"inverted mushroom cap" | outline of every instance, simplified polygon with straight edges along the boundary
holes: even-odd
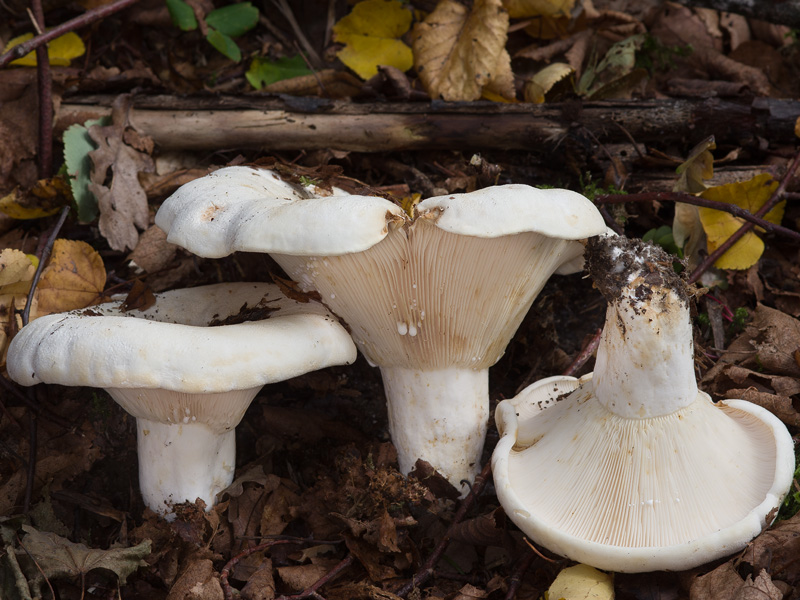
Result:
[[[547,379],[530,386],[513,399],[501,402],[495,415],[501,438],[493,454],[493,470],[498,498],[511,519],[535,541],[557,553],[592,566],[622,572],[688,569],[740,550],[772,520],[791,483],[794,469],[793,440],[783,424],[764,408],[740,400],[713,404],[707,394],[698,391],[694,379],[688,299],[682,283],[674,274],[670,256],[622,239],[590,241],[587,261],[595,282],[610,302],[593,377]]]

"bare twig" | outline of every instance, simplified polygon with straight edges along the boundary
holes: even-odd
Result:
[[[53,109],[52,102],[52,80],[48,52],[46,46],[38,46],[35,51],[37,63],[37,79],[39,122],[38,145],[38,175],[40,179],[49,178],[52,174],[53,163],[52,148]],[[41,0],[32,0],[32,17],[37,33],[41,34],[45,29],[44,13]]]
[[[565,376],[572,376],[581,368],[585,365],[585,364],[598,348],[602,332],[602,328],[597,330],[592,338],[581,351],[562,374]]]
[[[646,192],[635,194],[617,194],[599,195],[595,197],[595,202],[599,204],[613,204],[629,202],[651,202],[656,201],[679,202],[713,209],[729,213],[737,217],[745,220],[766,230],[800,241],[800,233],[791,229],[775,224],[762,218],[763,213],[753,214],[738,205],[706,199],[692,195],[676,192]]]
[[[745,223],[737,230],[696,268],[688,279],[688,283],[694,283],[731,247],[746,233],[752,229],[756,225],[752,222]],[[770,211],[783,199],[786,187],[800,164],[800,149],[792,161],[777,187],[770,198],[755,214],[756,217],[762,217]]]
[[[321,59],[304,34],[299,24],[296,19],[289,3],[285,0],[273,0],[273,2],[290,25],[297,40],[307,53],[310,60],[318,71],[323,64]]]
[[[39,264],[33,278],[27,299],[25,307],[22,314],[22,320],[23,326],[27,325],[29,321],[31,307],[33,299],[40,277],[54,244],[58,234],[64,223],[70,210],[70,206],[65,206],[61,212],[58,220],[53,227],[45,245],[39,258]]]
[[[491,473],[491,463],[487,463],[475,480],[468,495],[465,497],[455,515],[452,523],[429,557],[408,583],[404,585],[395,592],[397,596],[404,597],[432,576],[436,565],[445,551],[456,527],[464,518],[468,510],[472,508],[477,498],[483,490]]]
[[[297,594],[289,596],[280,596],[275,600],[304,600],[308,598],[314,598],[317,600],[324,600],[324,598],[316,591],[329,582],[353,563],[354,559],[353,555],[351,553],[330,571],[308,588]]]
[[[137,2],[139,0],[117,0],[111,3],[89,11],[33,38],[14,47],[0,57],[0,68],[5,67],[9,63],[48,43],[58,37],[68,32],[76,30],[124,9]]]
[[[536,557],[536,553],[529,548],[515,566],[509,579],[508,588],[505,596],[505,600],[513,600],[522,583],[524,576]]]

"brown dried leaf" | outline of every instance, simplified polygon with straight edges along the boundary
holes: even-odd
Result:
[[[224,595],[217,575],[214,571],[213,562],[207,558],[192,561],[180,575],[167,596],[167,600],[224,600]]]
[[[138,279],[134,281],[132,288],[120,306],[121,312],[126,312],[132,310],[144,311],[151,307],[155,304],[155,297],[153,291],[144,283]]]
[[[750,564],[754,567],[754,571],[769,570],[773,577],[790,582],[800,579],[800,563],[797,559],[800,554],[800,512],[790,519],[781,522],[762,533],[752,541],[742,553],[741,560]]]
[[[487,592],[476,587],[470,584],[467,584],[463,586],[452,600],[470,600],[483,599],[488,596]]]
[[[123,141],[127,116],[127,107],[124,96],[120,96],[114,105],[112,113],[112,125],[104,126],[94,125],[87,130],[90,136],[99,147],[89,154],[94,166],[91,176],[90,190],[97,198],[100,212],[99,225],[100,232],[108,241],[110,246],[116,250],[135,249],[139,235],[137,229],[146,229],[149,224],[149,215],[146,194],[138,179],[139,171],[154,172],[154,163],[150,156],[131,147]],[[105,185],[109,167],[112,171],[110,187]]]
[[[775,586],[766,570],[762,569],[754,581],[752,575],[748,575],[743,586],[739,588],[734,596],[734,600],[783,600],[783,593]]]
[[[500,0],[476,0],[471,10],[454,0],[441,0],[434,11],[423,22],[416,25],[412,33],[415,67],[424,86],[431,97],[454,101],[468,101],[477,100],[488,85],[495,79],[495,86],[501,86],[500,95],[513,99],[513,89],[505,89],[510,60],[505,48],[509,23],[509,17]]]
[[[398,573],[391,567],[381,563],[381,558],[386,555],[376,551],[375,546],[364,540],[346,534],[345,537],[347,548],[364,567],[366,569],[371,581],[378,582],[396,577]]]
[[[284,530],[292,519],[292,509],[300,504],[301,498],[292,490],[283,483],[270,494],[266,501],[261,515],[260,526],[260,530],[261,536],[280,535]]]
[[[735,569],[733,565],[733,561],[728,561],[707,574],[697,577],[691,584],[689,595],[689,600],[730,600],[732,596],[732,590],[735,590],[742,586],[744,582]]]
[[[106,271],[101,257],[89,244],[77,240],[57,239],[54,244],[50,260],[42,275],[37,288],[38,312],[40,316],[81,308],[97,303],[101,298],[106,279]]]
[[[726,398],[737,399],[742,399],[760,406],[771,412],[786,424],[795,427],[800,427],[800,413],[795,409],[791,398],[787,396],[764,392],[759,391],[753,388],[741,389],[732,388],[725,393]]]
[[[327,560],[317,564],[312,564],[293,566],[278,567],[277,571],[280,578],[292,591],[299,592],[311,586],[324,576],[336,565],[338,561],[332,560]]]
[[[241,591],[241,597],[245,600],[273,600],[275,597],[275,586],[272,562],[270,558],[264,558],[260,567],[248,578],[247,583]]]

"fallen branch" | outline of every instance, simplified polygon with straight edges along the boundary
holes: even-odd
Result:
[[[481,102],[463,103],[356,103],[313,98],[286,98],[282,100],[252,96],[239,97],[212,97],[178,98],[170,96],[135,96],[129,122],[141,133],[150,136],[161,148],[190,150],[255,149],[264,151],[334,149],[368,152],[426,149],[453,149],[550,151],[571,135],[594,137],[604,143],[629,141],[628,134],[640,142],[683,142],[687,127],[698,140],[713,133],[718,142],[742,143],[742,139],[764,137],[774,143],[793,142],[795,118],[800,111],[800,102],[759,98],[747,103],[726,102],[718,99],[613,101],[540,105]],[[61,131],[70,125],[110,115],[113,96],[72,97],[59,107],[56,126]]]

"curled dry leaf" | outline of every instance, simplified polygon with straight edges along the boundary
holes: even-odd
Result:
[[[575,4],[575,0],[504,0],[503,4],[508,11],[511,18],[525,18],[541,16],[548,16],[552,17],[569,16],[571,11]]]
[[[790,582],[796,582],[800,577],[800,563],[797,559],[800,554],[800,512],[790,519],[781,522],[761,534],[752,541],[744,551],[740,560],[753,566],[754,572],[759,572],[763,569],[768,569],[774,578]]]
[[[505,50],[509,21],[508,14],[499,0],[477,0],[470,10],[454,0],[442,0],[424,22],[417,24],[412,32],[415,67],[424,86],[430,96],[451,101],[476,101],[487,86],[494,82],[504,88],[491,90],[506,98],[514,98],[513,86],[505,74],[510,72],[510,58]]]
[[[59,239],[55,241],[49,264],[44,270],[37,289],[38,309],[39,316],[81,308],[97,303],[101,298],[106,279],[106,271],[101,257],[88,243],[75,240]]]
[[[191,562],[178,578],[167,596],[167,600],[223,600],[224,596],[220,582],[214,570],[212,561],[208,559],[198,559]]]
[[[744,582],[735,569],[732,560],[724,563],[708,573],[697,577],[692,581],[689,593],[689,600],[729,600],[732,596],[732,590],[736,590],[742,586]]]

